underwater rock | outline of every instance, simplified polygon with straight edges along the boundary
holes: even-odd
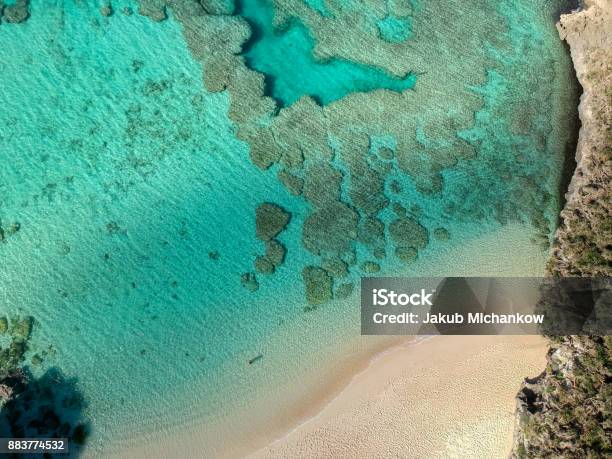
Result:
[[[402,217],[406,216],[407,212],[407,210],[400,204],[396,202],[397,203],[393,203],[392,210],[393,208],[393,211],[397,216]]]
[[[361,271],[367,274],[371,274],[375,273],[380,272],[381,268],[379,264],[375,262],[369,261],[367,261],[361,264]]]
[[[5,317],[0,317],[0,334],[3,334],[7,332],[8,330],[8,319]]]
[[[390,184],[390,188],[392,192],[398,194],[402,192],[402,188],[401,184],[396,180],[392,180]]]
[[[435,239],[442,241],[446,241],[450,238],[450,234],[448,230],[444,228],[440,227],[441,228],[436,228],[433,233]]]
[[[29,18],[29,0],[16,0],[13,5],[5,5],[3,12],[3,18],[9,23],[21,23],[25,21]]]
[[[394,168],[393,164],[389,162],[378,160],[374,160],[371,164],[372,169],[381,175],[381,177],[386,177]]]
[[[384,242],[384,223],[377,218],[368,217],[363,220],[359,226],[358,231],[358,237],[359,241],[367,245],[372,245],[380,242]]]
[[[122,9],[122,13],[127,16],[131,16],[133,13],[133,9],[131,7],[127,6]]]
[[[332,149],[327,141],[328,127],[328,121],[324,114],[323,109],[310,97],[304,96],[292,105],[280,110],[271,127],[275,141],[281,146],[282,152],[281,163],[290,167],[298,167],[302,165],[303,161],[308,159],[328,161],[332,158]]]
[[[43,359],[37,354],[36,354],[32,356],[31,361],[32,365],[36,366],[40,366],[43,362]]]
[[[380,147],[377,153],[380,159],[388,161],[393,159],[394,157],[394,153],[392,149],[387,147]]]
[[[127,230],[123,228],[115,221],[112,221],[106,224],[106,230],[109,235],[122,234],[127,234]]]
[[[220,255],[218,251],[214,250],[208,253],[208,257],[212,260],[216,261],[219,259]]]
[[[418,257],[418,251],[413,247],[400,247],[395,248],[395,256],[405,263],[410,264],[416,261]]]
[[[330,274],[334,278],[340,278],[348,276],[348,267],[347,263],[342,260],[338,258],[331,258],[329,259],[324,259],[322,262],[322,268]]]
[[[422,226],[419,222],[409,217],[401,217],[390,223],[389,230],[391,237],[398,247],[413,247],[417,249],[424,249],[428,243],[428,232],[426,228]]]
[[[372,253],[374,257],[380,260],[384,259],[386,256],[386,251],[385,247],[381,246],[379,246],[374,249]]]
[[[302,276],[305,287],[306,298],[309,304],[314,306],[319,305],[331,300],[332,296],[332,291],[333,279],[324,269],[312,266],[306,266],[302,272]]]
[[[199,0],[199,2],[202,6],[206,13],[213,15],[231,15],[234,11],[234,2],[229,1],[217,0]]]
[[[335,291],[334,297],[337,298],[341,299],[349,297],[353,291],[354,287],[354,283],[343,283],[338,286]]]
[[[276,240],[270,240],[265,243],[266,248],[265,251],[265,257],[276,267],[281,265],[284,261],[286,254],[286,249],[283,244]]]
[[[155,22],[159,22],[167,19],[166,6],[165,1],[161,0],[139,0],[139,6],[138,11],[140,15],[146,16]]]
[[[343,174],[327,162],[319,161],[309,166],[306,170],[306,177],[303,188],[303,194],[305,198],[316,206],[322,207],[331,202],[339,200],[341,191],[341,185],[343,178]]]
[[[7,227],[6,234],[10,236],[15,234],[21,229],[21,225],[19,222],[15,222],[11,224]]]
[[[259,284],[254,273],[248,272],[247,273],[243,273],[241,277],[241,281],[242,285],[250,291],[253,292],[257,291],[259,288]]]
[[[21,317],[14,317],[8,320],[4,317],[0,319],[0,326],[5,330],[2,334],[8,333],[8,337],[3,339],[0,345],[0,382],[9,374],[19,371],[29,345],[28,343],[32,332],[32,328],[34,324],[34,319],[30,316]]]
[[[244,128],[238,131],[238,137],[249,144],[249,153],[251,162],[261,169],[264,170],[268,169],[271,165],[279,161],[281,156],[281,153],[279,149],[275,148],[276,145],[271,133],[269,130],[250,128]]]
[[[254,265],[255,269],[258,273],[265,274],[270,274],[274,273],[275,265],[266,257],[262,256],[258,256],[255,260]]]
[[[8,400],[12,397],[13,393],[13,388],[8,385],[0,383],[0,400]]]
[[[301,195],[303,190],[304,185],[304,181],[301,177],[296,176],[284,169],[280,169],[277,175],[278,178],[291,194],[296,196]]]
[[[363,136],[356,136],[353,140],[354,146],[350,149],[342,150],[342,157],[347,164],[350,174],[350,187],[349,194],[352,201],[353,205],[368,215],[375,215],[389,204],[389,202],[384,193],[384,185],[385,179],[384,174],[370,168],[363,152],[367,151],[369,139]]]
[[[32,329],[34,321],[33,316],[27,316],[22,318],[16,318],[12,320],[11,334],[14,341],[24,342],[28,340],[31,334]]]
[[[111,4],[110,3],[106,3],[100,7],[100,14],[106,17],[108,17],[112,16],[113,12],[113,9]]]
[[[291,214],[276,204],[266,202],[261,204],[260,204],[256,210],[256,232],[257,238],[263,241],[269,241],[276,237],[279,233],[285,229],[291,218]]]
[[[357,228],[359,217],[356,211],[344,203],[340,202],[333,202],[314,212],[307,217],[304,223],[302,237],[302,241],[305,248],[316,255],[329,254],[342,254],[350,250],[353,242],[357,235]]]
[[[357,263],[357,254],[356,250],[354,246],[351,246],[348,250],[342,253],[341,258],[342,260],[350,266],[355,266]]]
[[[21,228],[21,224],[19,222],[15,222],[3,228],[3,224],[0,220],[0,242],[7,242],[8,237],[12,236],[18,232]]]

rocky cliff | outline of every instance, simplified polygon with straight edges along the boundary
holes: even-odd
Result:
[[[610,181],[612,174],[612,0],[587,0],[581,10],[562,16],[557,26],[561,37],[569,44],[577,76],[583,88],[579,109],[581,126],[576,154],[577,166],[569,186],[548,270],[554,276],[609,276],[612,271],[612,189]],[[611,457],[612,451],[612,337],[566,337],[552,337],[547,366],[540,376],[525,381],[517,397],[517,419],[513,457]]]

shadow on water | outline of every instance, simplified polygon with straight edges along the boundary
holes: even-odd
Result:
[[[69,454],[37,454],[33,455],[21,454],[13,455],[20,458],[31,457],[50,457],[75,458],[80,456],[90,430],[90,425],[84,418],[83,412],[86,405],[82,395],[77,386],[77,378],[68,378],[57,368],[49,368],[41,377],[36,377],[27,369],[14,370],[9,374],[0,380],[0,384],[12,392],[12,396],[0,409],[0,437],[9,438],[69,438]]]
[[[565,146],[563,163],[561,177],[558,190],[560,207],[562,209],[565,207],[566,201],[565,195],[568,190],[569,184],[577,167],[576,156],[576,151],[578,143],[579,133],[581,126],[581,121],[579,115],[578,108],[581,96],[583,91],[575,73],[576,72],[572,72],[571,79],[568,83],[568,90],[572,90],[572,96],[570,106],[572,111],[570,115],[571,119],[571,133]],[[562,42],[569,56],[570,50],[566,42]],[[560,223],[560,214],[556,226],[557,228]]]
[[[568,14],[575,10],[579,9],[581,6],[581,0],[569,0],[562,3],[556,11],[554,19],[556,23],[559,19],[562,14]]]

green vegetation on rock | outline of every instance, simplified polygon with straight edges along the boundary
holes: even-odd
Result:
[[[612,379],[612,337],[568,337],[554,337],[548,356],[548,363],[544,372],[538,377],[525,382],[518,396],[518,407],[519,427],[517,434],[514,456],[520,458],[543,457],[609,457],[612,453],[612,387],[610,383]]]

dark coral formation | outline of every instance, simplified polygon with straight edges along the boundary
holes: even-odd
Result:
[[[248,273],[243,273],[241,277],[241,284],[248,290],[252,292],[258,291],[259,287],[259,283],[257,279],[255,274],[250,272],[246,272]]]
[[[271,274],[274,272],[275,268],[274,264],[265,256],[258,256],[255,260],[254,265],[255,269],[258,273],[265,274]]]
[[[113,8],[110,2],[106,3],[105,3],[100,6],[100,14],[106,17],[108,17],[112,16],[113,12]]]
[[[354,284],[352,283],[341,283],[336,289],[334,293],[334,297],[337,298],[341,299],[349,297],[352,293],[354,289]]]
[[[165,0],[140,0],[139,5],[138,11],[141,15],[149,17],[153,21],[159,22],[167,19],[166,4]]]
[[[304,247],[313,253],[319,255],[341,256],[352,250],[353,242],[357,236],[357,227],[359,219],[358,213],[351,207],[343,203],[334,201],[320,209],[316,210],[308,216],[304,224],[303,233],[303,243]]]
[[[448,230],[444,228],[436,228],[434,231],[434,237],[438,240],[442,241],[446,241],[450,238],[450,234]]]
[[[7,242],[9,237],[14,235],[21,230],[21,225],[19,222],[15,222],[7,224],[4,224],[0,219],[0,242]]]
[[[265,251],[264,255],[256,257],[254,264],[255,269],[258,273],[265,274],[271,274],[275,272],[277,268],[283,264],[286,254],[286,248],[282,243],[276,240],[269,240],[265,242]]]
[[[427,230],[417,221],[408,217],[403,217],[395,220],[389,225],[389,231],[392,239],[399,247],[412,247],[418,249],[423,249],[428,243],[429,238]]]
[[[257,238],[263,241],[269,241],[275,238],[279,233],[285,229],[291,218],[291,214],[278,205],[271,203],[262,203],[256,210],[256,234]]]
[[[22,318],[17,317],[9,319],[5,317],[0,317],[0,334],[4,334],[8,333],[9,338],[7,347],[0,346],[0,379],[7,374],[16,369],[22,364],[28,349],[28,342],[30,338],[34,321],[32,317],[27,316]]]
[[[254,262],[254,267],[256,272],[262,274],[272,274],[284,262],[286,254],[286,247],[279,241],[275,239],[287,226],[291,219],[291,214],[280,206],[272,203],[264,202],[257,207],[256,212],[256,237],[265,243],[265,251],[264,255],[257,256]],[[252,277],[246,284],[243,278],[244,286],[251,286],[250,290],[255,290]]]
[[[312,306],[307,309],[311,309],[330,300],[332,296],[333,278],[322,268],[311,266],[306,266],[303,270],[302,275],[305,286],[306,296],[308,303]]]
[[[283,244],[275,240],[266,241],[265,248],[265,256],[275,267],[280,266],[284,262],[286,254],[286,249]]]
[[[612,225],[611,179],[612,175],[612,48],[612,7],[608,2],[586,1],[585,9],[561,17],[558,27],[561,37],[569,43],[577,75],[584,90],[580,105],[580,112],[582,124],[576,157],[577,166],[568,191],[565,207],[561,214],[561,224],[556,235],[548,271],[554,276],[609,277],[612,273]],[[608,336],[552,336],[546,369],[539,377],[525,381],[518,396],[517,419],[513,457],[562,457],[581,458],[612,457],[612,338]]]
[[[6,5],[2,0],[0,0],[0,18],[5,21],[9,23],[20,23],[24,22],[28,19],[30,14],[29,9],[29,0],[16,0],[14,3]]]
[[[418,257],[418,252],[416,248],[412,247],[403,247],[401,246],[396,248],[395,253],[396,257],[405,263],[410,264],[416,261]]]

